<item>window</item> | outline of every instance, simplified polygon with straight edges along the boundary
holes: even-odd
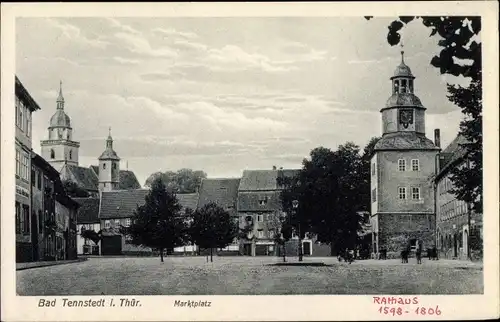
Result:
[[[107,164],[103,163],[103,169],[106,169],[106,165]]]
[[[39,233],[43,233],[44,222],[43,219],[43,213],[40,209],[38,212],[38,219],[39,229]]]
[[[418,171],[420,170],[419,165],[419,160],[417,159],[412,159],[412,171]]]
[[[125,226],[128,227],[131,225],[131,219],[130,218],[126,218],[125,222]]]
[[[37,179],[37,187],[40,191],[41,190],[42,182],[42,175],[41,171],[38,171],[37,174],[38,178]]]
[[[114,222],[115,226],[120,226],[120,220],[119,219],[115,219]]]
[[[20,151],[16,150],[16,175],[20,176],[21,172],[21,155]]]
[[[260,238],[264,238],[264,234],[263,230],[258,230],[257,233],[257,237]]]
[[[396,80],[394,82],[394,87],[393,92],[396,93],[399,91],[399,82],[400,81]]]
[[[271,214],[268,214],[267,217],[267,221],[273,221],[274,218],[272,217],[275,215]]]
[[[71,161],[72,157],[72,150],[70,150],[69,153],[69,158]]]
[[[53,159],[55,158],[55,152],[52,148],[50,151],[50,158]]]
[[[36,176],[35,171],[32,167],[31,174],[31,181],[32,187],[35,187],[36,185]]]
[[[406,187],[399,187],[398,190],[399,195],[399,199],[406,199]]]
[[[372,176],[376,174],[376,163],[372,163]]]
[[[21,177],[27,181],[29,181],[30,178],[29,177],[30,173],[29,168],[30,170],[29,163],[29,158],[27,153],[23,153],[23,162],[22,166],[23,170],[23,176]]]
[[[22,220],[21,211],[21,207],[19,202],[17,202],[15,203],[16,221],[16,233],[18,233],[18,234],[22,232]]]
[[[259,214],[258,216],[257,214],[257,222],[263,222],[263,215]]]
[[[116,169],[117,168],[117,164],[115,163],[113,163],[113,169]]]
[[[372,191],[372,203],[377,201],[377,190],[375,187]]]
[[[106,187],[106,182],[105,183],[104,181],[103,186]]]
[[[399,159],[398,162],[398,167],[399,171],[406,171],[406,161],[403,159]]]
[[[262,205],[266,205],[267,201],[267,199],[263,199],[259,200],[259,205],[264,206]]]
[[[409,85],[409,92],[412,93],[413,93],[413,80],[410,80],[408,81]]]
[[[28,234],[30,231],[30,219],[29,206],[25,205],[23,205],[23,233]]]
[[[20,102],[19,98],[16,95],[15,108],[15,124],[18,125],[19,119],[18,121],[19,116]]]
[[[421,199],[420,198],[420,188],[418,187],[412,187],[412,199],[417,200]]]
[[[30,131],[31,126],[29,125],[31,125],[30,114],[27,110],[26,113],[26,133],[29,138],[31,134],[31,129]]]
[[[105,228],[110,228],[111,224],[110,220],[105,220]]]
[[[269,238],[274,238],[275,237],[275,233],[274,229],[270,229],[268,232],[269,234]]]
[[[405,93],[406,91],[407,85],[407,81],[408,80],[404,79],[402,81],[401,89],[402,87],[401,93]]]
[[[24,112],[24,105],[22,101],[20,101],[20,104],[18,112],[19,112],[18,122],[18,126],[21,130],[25,130],[23,129],[24,121],[24,116],[23,118]]]

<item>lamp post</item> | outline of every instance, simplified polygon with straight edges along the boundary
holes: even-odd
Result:
[[[286,253],[285,238],[283,234],[283,229],[285,222],[286,218],[285,214],[280,215],[281,229],[282,230],[280,238],[281,238],[283,245],[283,262],[286,262]]]
[[[298,221],[298,253],[299,261],[302,261],[303,259],[302,247],[301,230],[301,223],[299,218],[297,217]],[[296,217],[297,215],[297,211],[299,205],[299,201],[297,200],[293,200],[292,203],[293,210]]]

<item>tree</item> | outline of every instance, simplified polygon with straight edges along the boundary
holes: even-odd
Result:
[[[460,123],[459,134],[464,136],[469,141],[461,146],[465,151],[465,163],[471,166],[463,169],[453,169],[451,179],[454,186],[453,192],[458,199],[471,204],[473,209],[480,214],[483,210],[482,183],[482,64],[481,56],[482,52],[481,44],[478,39],[481,29],[481,16],[441,16],[405,17],[401,16],[390,24],[387,36],[388,43],[392,46],[397,45],[401,38],[400,32],[405,25],[413,21],[420,21],[431,30],[430,36],[439,36],[438,46],[442,47],[440,53],[432,58],[430,64],[439,69],[441,74],[449,74],[455,76],[462,76],[471,80],[468,87],[455,86],[448,84],[449,100],[461,108],[466,119]],[[369,20],[373,17],[364,17]]]
[[[135,245],[140,245],[153,248],[160,251],[161,262],[163,262],[163,250],[170,249],[184,245],[185,237],[187,228],[186,219],[181,212],[182,208],[177,199],[174,193],[167,190],[165,185],[161,179],[157,178],[152,182],[150,191],[145,198],[145,204],[136,208],[130,227],[123,228],[122,232],[131,237],[131,243]]]
[[[291,239],[292,235],[293,228],[292,226],[285,216],[279,221],[275,218],[270,222],[268,222],[268,227],[275,230],[274,240],[275,244],[282,246],[283,258],[283,262],[286,262],[286,243]]]
[[[297,177],[284,179],[285,183],[285,188],[282,193],[282,207],[290,215],[289,222],[296,231],[300,231],[299,240],[303,239],[306,232],[312,233],[317,236],[318,241],[330,244],[332,254],[346,247],[354,247],[357,239],[357,232],[361,229],[359,211],[363,210],[362,200],[364,196],[359,192],[362,187],[363,165],[359,152],[359,148],[354,144],[349,142],[340,146],[338,150],[334,152],[322,146],[311,151],[311,160],[303,160],[303,167]],[[299,201],[297,209],[293,209],[293,200]]]
[[[84,238],[85,244],[87,244],[87,240],[91,240],[95,244],[97,245],[100,241],[101,240],[101,236],[100,232],[96,232],[95,230],[91,229],[85,229],[81,231],[81,237]]]
[[[189,230],[190,239],[195,244],[204,249],[210,249],[210,259],[213,263],[213,248],[223,248],[232,243],[237,234],[237,228],[229,213],[215,203],[211,202],[192,213],[192,218]]]
[[[165,184],[168,190],[173,191],[177,193],[194,193],[201,183],[201,180],[207,177],[206,173],[200,170],[193,171],[193,170],[184,168],[179,170],[176,172],[171,171],[161,172],[156,172],[149,176],[146,181],[145,186],[149,188],[156,178],[161,178]]]
[[[360,191],[362,199],[361,203],[361,207],[360,211],[371,211],[371,159],[373,156],[375,144],[380,140],[380,137],[373,137],[365,147],[362,154],[361,159],[362,165],[362,170],[360,186]]]
[[[76,198],[85,198],[89,197],[89,193],[85,190],[81,188],[74,181],[68,180],[62,181],[64,189],[69,197]]]

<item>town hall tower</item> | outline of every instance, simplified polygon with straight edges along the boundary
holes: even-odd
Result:
[[[384,249],[389,257],[399,256],[400,251],[409,247],[414,251],[419,243],[425,249],[434,246],[435,215],[434,194],[432,179],[436,172],[436,159],[439,149],[432,141],[425,136],[425,108],[418,97],[414,93],[415,88],[414,83],[415,78],[404,60],[404,51],[401,51],[401,62],[391,78],[392,84],[392,94],[388,100],[385,107],[381,109],[382,119],[382,138],[376,143],[371,161],[371,212],[373,253],[378,256]]]

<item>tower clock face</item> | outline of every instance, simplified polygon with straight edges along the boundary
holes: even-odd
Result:
[[[403,125],[404,128],[408,128],[409,124],[413,124],[413,110],[411,109],[402,109],[400,110],[399,111],[399,123]]]

